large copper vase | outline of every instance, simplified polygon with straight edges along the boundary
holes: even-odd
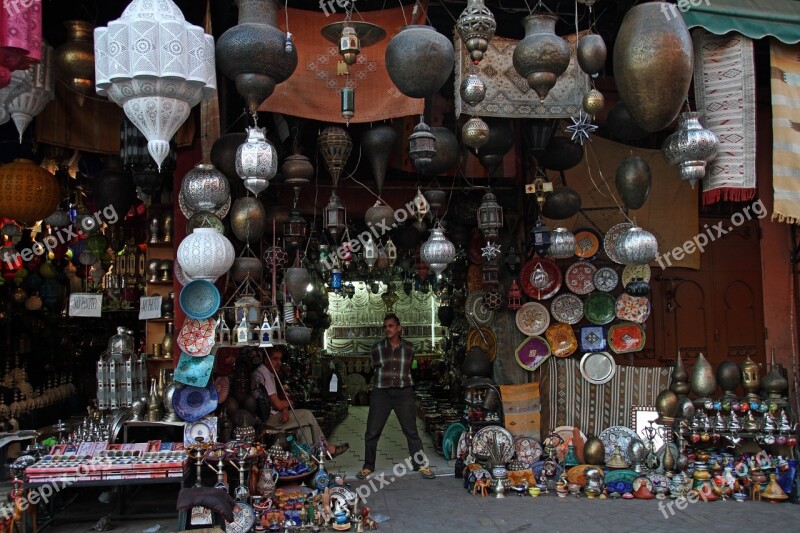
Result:
[[[630,9],[623,19],[614,48],[614,76],[620,96],[637,124],[646,131],[655,132],[662,130],[672,122],[680,112],[689,88],[693,72],[693,49],[691,37],[682,16],[666,17],[670,4],[663,2],[650,2],[637,5]]]

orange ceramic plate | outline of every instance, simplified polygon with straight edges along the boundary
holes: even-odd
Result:
[[[618,354],[641,351],[645,343],[645,335],[643,330],[638,324],[632,323],[624,323],[610,327],[608,333],[608,343],[611,350]]]
[[[578,346],[577,339],[571,326],[567,324],[558,323],[549,327],[545,333],[545,336],[549,344],[553,355],[557,357],[567,357],[571,355],[577,350]]]

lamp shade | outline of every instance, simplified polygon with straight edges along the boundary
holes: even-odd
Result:
[[[28,70],[32,84],[30,89],[25,91],[11,101],[8,105],[8,111],[17,128],[21,143],[23,133],[34,117],[38,115],[50,101],[54,99],[54,85],[53,48],[44,42],[42,46],[41,62],[32,66]]]
[[[11,80],[11,72],[18,70],[24,71],[41,59],[42,35],[42,9],[41,0],[27,0],[23,2],[10,2],[4,3],[4,9],[0,10],[0,54],[0,88],[5,87]]]
[[[133,0],[124,11],[120,19],[109,22],[108,27],[95,28],[95,72],[97,93],[122,106],[128,118],[147,136],[149,152],[160,167],[169,152],[169,141],[188,116],[191,108],[205,98],[211,97],[216,89],[213,37],[204,33],[200,27],[187,23],[182,13],[172,0]]]
[[[60,199],[60,188],[54,176],[31,160],[17,159],[12,162],[0,167],[0,216],[10,218],[22,223],[31,224],[50,215],[56,208]]]

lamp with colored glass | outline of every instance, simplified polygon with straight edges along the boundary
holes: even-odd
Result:
[[[503,226],[503,212],[502,208],[498,203],[494,194],[488,191],[483,197],[477,216],[479,229],[480,229],[487,241],[495,241],[499,239],[499,234],[500,230]]]
[[[290,212],[290,218],[283,224],[284,237],[287,248],[293,248],[299,247],[304,243],[307,233],[308,223],[301,215],[299,210],[295,205]]]
[[[331,193],[328,205],[324,208],[325,228],[328,230],[335,242],[338,242],[340,235],[342,235],[346,227],[346,211],[334,189]]]
[[[531,232],[531,247],[540,257],[544,257],[550,247],[551,241],[551,235],[549,229],[540,218],[538,218]]]

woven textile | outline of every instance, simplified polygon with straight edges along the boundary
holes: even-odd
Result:
[[[772,219],[793,224],[800,222],[800,104],[800,45],[786,45],[773,40],[771,44],[771,78],[773,133],[773,174],[774,208]]]
[[[708,164],[706,175],[703,180],[703,205],[722,201],[748,201],[756,196],[756,171],[755,167],[756,147],[756,118],[755,79],[752,40],[737,33],[719,36],[711,34],[702,29],[693,30],[695,58],[695,96],[698,110],[705,115],[704,126],[715,133],[720,141],[717,157]]]
[[[604,385],[593,385],[582,377],[577,360],[551,358],[544,363],[541,381],[541,394],[544,405],[542,413],[542,426],[547,433],[560,426],[578,426],[585,435],[597,435],[603,430],[612,426],[631,426],[630,410],[633,405],[654,405],[658,394],[669,386],[672,369],[667,367],[635,367],[618,365],[614,377]]]
[[[381,11],[364,13],[366,21],[382,27],[387,35],[383,40],[369,47],[363,47],[355,64],[349,68],[349,84],[345,76],[337,75],[337,64],[341,59],[337,45],[325,39],[320,32],[323,26],[344,19],[343,14],[327,16],[322,12],[288,8],[288,16],[298,55],[298,65],[292,76],[284,82],[276,86],[274,93],[260,106],[259,111],[269,111],[326,122],[345,123],[341,115],[340,89],[347,84],[355,87],[355,116],[349,121],[359,123],[420,114],[424,107],[424,100],[409,98],[400,93],[389,77],[385,64],[385,51],[390,40],[404,27],[406,18],[410,20],[412,6],[406,6],[405,19],[402,8],[385,9]],[[285,12],[281,10],[277,17],[281,30],[285,31]]]
[[[460,38],[455,39],[456,72],[455,81],[455,111],[457,118],[462,112],[470,115],[513,118],[563,118],[577,115],[582,108],[582,100],[589,88],[589,78],[578,66],[575,54],[577,40],[583,33],[564,36],[569,46],[571,54],[570,64],[541,104],[535,91],[528,86],[526,79],[520,76],[514,68],[512,58],[518,41],[499,37],[493,37],[483,58],[477,67],[472,64]],[[482,79],[486,87],[486,98],[474,107],[462,101],[459,88],[462,82],[471,73],[475,73]]]
[[[518,385],[500,385],[500,393],[502,402],[505,428],[514,436],[525,436],[541,440],[541,408],[540,385],[536,382]]]

